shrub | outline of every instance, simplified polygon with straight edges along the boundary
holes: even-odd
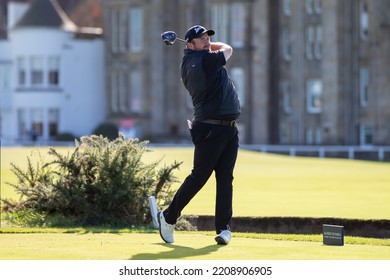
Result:
[[[68,132],[63,132],[65,133],[61,133],[55,136],[55,141],[71,141],[73,142],[77,137],[76,138],[73,134]]]
[[[117,126],[111,123],[102,123],[95,128],[92,134],[97,135],[102,135],[103,137],[107,137],[110,140],[114,140],[118,135],[119,131]]]
[[[102,136],[93,135],[81,138],[80,142],[75,141],[76,147],[74,151],[65,155],[58,152],[53,148],[48,149],[51,161],[45,163],[42,156],[35,168],[28,157],[27,162],[27,170],[23,170],[11,163],[11,169],[18,179],[18,183],[10,184],[21,196],[21,200],[17,202],[4,199],[5,205],[4,210],[15,215],[14,222],[21,221],[25,224],[31,224],[32,220],[38,221],[37,225],[58,225],[58,221],[66,221],[68,227],[70,221],[74,221],[75,226],[120,226],[143,225],[150,223],[151,219],[149,211],[148,196],[155,195],[160,207],[165,207],[171,194],[170,185],[177,180],[171,173],[182,164],[175,162],[169,166],[159,167],[161,160],[147,164],[142,161],[142,157],[145,152],[151,152],[147,148],[147,142],[141,142],[137,139],[126,139],[121,133],[118,138],[112,141]]]

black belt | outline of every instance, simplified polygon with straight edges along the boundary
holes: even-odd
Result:
[[[204,119],[206,120],[202,120],[199,122],[211,124],[222,125],[230,126],[232,127],[237,125],[237,124],[236,120],[222,120],[208,119]]]

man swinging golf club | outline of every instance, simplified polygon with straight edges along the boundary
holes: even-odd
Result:
[[[231,239],[230,223],[232,218],[233,174],[238,152],[239,142],[236,120],[240,114],[240,105],[236,90],[224,66],[233,53],[232,47],[222,42],[210,42],[210,37],[216,33],[212,30],[208,30],[198,24],[187,30],[184,41],[186,45],[181,65],[181,78],[192,99],[194,110],[193,120],[188,122],[193,143],[195,147],[194,154],[193,169],[179,188],[167,209],[158,213],[159,229],[161,238],[167,243],[174,243],[174,226],[184,208],[205,184],[215,170],[216,184],[215,225],[216,235],[215,239],[218,244],[227,245]]]

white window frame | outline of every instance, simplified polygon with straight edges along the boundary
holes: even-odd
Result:
[[[11,81],[10,83],[11,77],[11,63],[0,63],[0,94],[8,92],[11,90]]]
[[[44,57],[39,55],[35,55],[37,56],[31,56],[30,59],[30,83],[32,87],[40,87],[44,86],[45,82],[45,78],[44,71],[45,73],[44,64]]]
[[[59,123],[60,109],[56,108],[49,108],[47,113],[48,117],[47,116],[48,122],[48,135],[49,137],[53,137],[57,135],[58,133]],[[55,133],[52,133],[51,129],[51,125],[55,125],[56,126],[56,130]]]
[[[307,107],[307,112],[310,113],[321,113],[322,111],[323,88],[323,84],[321,79],[309,79],[306,81],[306,85]]]
[[[231,77],[236,89],[237,94],[240,101],[240,105],[242,109],[245,105],[245,71],[243,68],[239,67],[233,67],[231,70]]]
[[[29,133],[27,125],[28,120],[27,119],[27,110],[24,108],[18,108],[17,111],[18,132],[18,136],[21,138],[25,138],[28,134]]]
[[[26,57],[20,56],[22,57],[17,57],[17,85],[20,87],[26,87],[27,85],[27,76],[28,74],[27,61]]]
[[[47,76],[48,87],[58,87],[60,84],[60,57],[58,56],[49,56],[48,59],[48,65],[47,70],[48,68]],[[57,81],[53,83],[52,84],[51,78],[51,74],[57,75]]]

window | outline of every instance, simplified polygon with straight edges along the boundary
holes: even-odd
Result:
[[[360,145],[365,146],[369,145],[373,145],[373,126],[368,124],[364,124],[360,126]]]
[[[18,82],[17,80],[19,86],[26,86],[26,76],[27,70],[26,59],[23,57],[18,57],[17,60]]]
[[[322,110],[322,96],[323,92],[322,81],[319,79],[310,79],[306,82],[307,102],[307,112],[312,113],[320,113]]]
[[[117,71],[112,71],[111,74],[111,111],[115,113],[119,111],[119,88],[118,75]]]
[[[53,109],[49,109],[48,113],[49,137],[53,137],[57,135],[58,133],[59,114],[59,109],[55,109],[51,108]]]
[[[308,60],[312,60],[313,58],[314,39],[314,27],[312,26],[308,26],[306,29],[306,56]]]
[[[131,72],[130,83],[131,81],[131,111],[139,113],[142,112],[142,104],[143,88],[143,75],[141,71],[139,70],[135,70]]]
[[[9,91],[11,88],[10,84],[11,72],[11,65],[7,63],[0,63],[0,94]]]
[[[305,1],[306,13],[309,14],[313,14],[314,6],[314,1],[312,0],[307,0]]]
[[[322,12],[322,0],[314,0],[314,10],[317,14],[321,14]]]
[[[216,41],[228,42],[228,33],[227,35],[228,25],[229,20],[228,5],[225,3],[216,3],[211,6],[211,27],[212,25],[216,33],[214,36]]]
[[[143,11],[141,7],[132,7],[129,12],[130,22],[129,30],[130,34],[129,33],[130,40],[129,44],[130,46],[130,50],[133,52],[138,52],[142,51],[143,47],[144,20]]]
[[[292,140],[292,127],[294,126],[289,123],[282,123],[280,127],[280,144],[287,144],[291,142]]]
[[[125,113],[126,112],[128,111],[128,100],[126,75],[124,71],[119,71],[118,73],[118,77],[119,103],[120,111]]]
[[[48,58],[48,80],[49,86],[58,86],[59,84],[59,57],[53,56]]]
[[[308,128],[306,131],[306,143],[310,145],[316,144],[317,145],[321,144],[322,142],[322,132],[321,128],[315,127],[317,128]]]
[[[111,39],[111,49],[112,53],[118,53],[119,49],[118,41],[119,39],[119,13],[117,10],[113,9],[110,14],[111,16],[110,21],[110,25],[111,31],[110,29]]]
[[[290,16],[291,14],[291,0],[283,0],[283,14],[286,16]]]
[[[322,27],[323,26],[319,25],[317,26],[316,27],[315,41],[314,48],[314,55],[316,59],[320,60],[322,57],[322,37],[323,39],[322,32]]]
[[[368,69],[364,67],[362,68],[360,68],[360,95],[360,104],[362,107],[366,107],[367,106],[368,98],[368,90],[369,76]]]
[[[232,25],[231,32],[231,43],[233,47],[238,47],[236,48],[244,47],[245,35],[245,31],[246,13],[244,4],[240,3],[233,3],[231,6],[231,18],[235,20],[230,21]]]
[[[365,1],[361,0],[360,5],[360,38],[363,40],[367,40],[368,34],[369,21],[368,8],[368,3]]]
[[[44,81],[43,68],[43,57],[39,56],[32,56],[31,59],[31,85],[34,86],[42,86]]]
[[[241,107],[244,107],[245,103],[245,77],[243,68],[235,67],[231,69],[231,76],[237,91],[238,97],[239,98]]]
[[[215,41],[229,42],[234,47],[239,48],[244,47],[245,43],[246,19],[246,8],[244,3],[232,3],[229,7],[229,4],[225,3],[215,3],[211,5],[211,25],[216,32],[216,33],[213,37]]]
[[[282,35],[283,33],[282,43],[283,41],[283,57],[286,61],[290,61],[292,56],[292,50],[291,35],[290,30],[286,29],[284,29]]]
[[[127,13],[125,10],[121,10],[118,14],[118,23],[119,21],[118,29],[119,27],[118,34],[118,44],[119,52],[122,53],[126,53],[127,49],[127,40],[128,42],[127,35],[128,31],[127,30]]]
[[[292,105],[291,86],[291,82],[288,80],[284,80],[282,83],[282,89],[283,107],[283,111],[286,113],[291,113],[292,109]]]
[[[20,138],[22,138],[28,135],[29,132],[27,128],[27,117],[26,110],[24,109],[17,109],[18,128],[18,134]]]
[[[32,120],[31,127],[31,135],[35,134],[34,133],[38,136],[42,136],[43,134],[43,119],[44,113],[43,109],[39,108],[33,108],[35,109],[31,109],[31,122]]]

